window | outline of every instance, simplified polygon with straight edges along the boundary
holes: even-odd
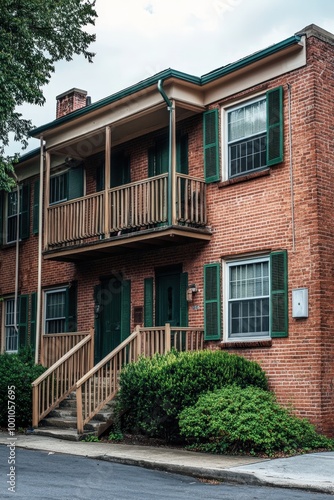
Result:
[[[240,175],[266,166],[266,99],[263,98],[228,111],[227,116],[228,152],[228,159],[229,177]]]
[[[287,281],[287,255],[286,251],[274,252],[268,256],[259,258],[226,263],[225,288],[225,335],[228,340],[241,340],[287,336],[288,326]]]
[[[66,331],[66,289],[62,289],[60,290],[48,291],[45,295],[46,302],[45,307],[45,334],[54,333],[62,333]]]
[[[84,195],[84,169],[82,164],[81,164],[67,170],[56,173],[50,176],[50,190],[49,194],[50,198],[49,202],[52,204],[59,203],[81,197]]]
[[[18,337],[19,339],[18,330],[18,326],[19,312],[17,307],[16,314],[16,321],[15,318],[15,298],[5,300],[5,351],[8,352],[17,352],[18,348]]]
[[[63,202],[67,200],[67,182],[68,176],[67,171],[50,177],[50,204]]]
[[[44,318],[44,330],[45,334],[62,333],[76,331],[77,329],[76,319],[77,299],[77,288],[75,284],[70,285],[72,286],[45,291]]]
[[[269,267],[269,259],[252,261],[228,264],[228,303],[227,307],[228,321],[228,337],[231,339],[235,338],[258,337],[269,337],[269,300],[270,296]]]
[[[7,193],[7,201],[6,224],[5,230],[6,236],[6,243],[12,243],[16,241],[17,237],[17,221],[19,220],[19,239],[26,239],[29,235],[29,206],[30,202],[29,195],[29,185],[20,186],[19,193],[19,200],[17,190]],[[19,217],[18,216],[18,209],[19,211]]]
[[[233,178],[253,172],[274,165],[283,161],[283,92],[282,87],[278,87],[267,92],[262,96],[255,99],[244,102],[226,110],[225,134],[226,140],[225,157],[226,155],[226,178]]]

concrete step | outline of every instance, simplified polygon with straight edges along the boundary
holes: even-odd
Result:
[[[80,437],[78,434],[76,429],[63,429],[56,427],[40,427],[35,429],[34,428],[33,434],[36,435],[50,437],[67,440],[74,441],[79,441]]]

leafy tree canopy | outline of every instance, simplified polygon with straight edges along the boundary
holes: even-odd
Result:
[[[55,62],[61,60],[70,61],[75,54],[82,54],[90,63],[95,55],[87,50],[95,38],[95,34],[88,33],[85,28],[90,25],[94,25],[97,14],[95,10],[95,0],[0,0],[0,189],[10,189],[13,185],[11,174],[16,158],[5,156],[5,148],[9,143],[9,134],[14,134],[14,139],[26,147],[28,132],[32,126],[31,120],[24,119],[20,113],[16,111],[16,107],[25,103],[43,105],[45,101],[42,88],[50,81],[51,75],[55,70]]]

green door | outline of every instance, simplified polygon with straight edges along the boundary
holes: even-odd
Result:
[[[169,322],[171,326],[180,326],[180,273],[157,276],[157,283],[156,318],[156,326],[162,326]]]
[[[95,287],[95,364],[102,359],[120,344],[130,333],[130,282],[112,279],[107,282]]]

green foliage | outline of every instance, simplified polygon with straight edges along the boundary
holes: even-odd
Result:
[[[98,436],[91,434],[88,435],[83,437],[82,440],[82,441],[87,442],[100,442],[99,438],[98,437]]]
[[[4,148],[9,144],[9,134],[13,133],[15,140],[21,142],[25,147],[29,129],[32,127],[31,121],[23,119],[22,115],[16,111],[16,107],[26,103],[37,105],[42,105],[45,100],[42,89],[50,81],[51,75],[55,70],[55,62],[62,60],[70,61],[75,54],[82,54],[91,63],[94,54],[88,51],[88,47],[95,39],[95,35],[88,32],[86,28],[90,25],[94,25],[97,14],[94,8],[95,0],[23,0],[19,2],[12,0],[2,0],[0,12],[0,189],[10,189],[11,179],[9,175],[12,167],[13,158],[4,156]]]
[[[156,355],[152,358],[142,358],[136,363],[130,364],[122,370],[120,382],[121,388],[118,398],[118,412],[123,415],[122,420],[123,429],[169,440],[177,437],[179,433],[177,417],[182,409],[195,403],[200,395],[208,391],[217,389],[235,383],[242,387],[254,385],[267,390],[267,380],[265,374],[258,364],[247,360],[240,356],[220,351],[211,351],[207,350],[196,352],[179,352],[173,351],[165,355]]]
[[[9,387],[13,396],[12,402],[15,402],[15,425],[17,430],[20,427],[26,427],[31,424],[32,414],[32,390],[31,383],[41,375],[47,369],[39,365],[35,365],[33,357],[30,348],[26,348],[21,350],[18,354],[11,354],[5,353],[0,355],[0,426],[7,428],[8,424],[8,402],[10,399],[8,395]]]
[[[119,442],[123,441],[124,437],[122,432],[118,430],[115,430],[110,432],[108,438],[109,441]]]
[[[202,395],[194,406],[186,408],[182,411],[179,417],[180,433],[192,443],[191,447],[201,451],[216,453],[224,453],[229,452],[273,455],[277,452],[283,452],[289,454],[302,450],[306,451],[319,448],[334,449],[334,441],[318,434],[313,426],[305,419],[300,419],[289,410],[279,405],[273,394],[257,387],[242,388],[237,386],[228,386],[220,390]]]

